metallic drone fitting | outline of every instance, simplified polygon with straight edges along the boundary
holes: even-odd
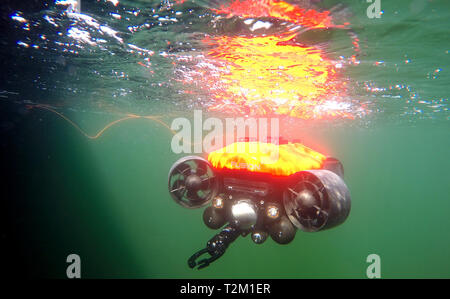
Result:
[[[241,153],[228,149],[227,153],[220,151],[209,153],[208,160],[195,156],[184,157],[175,162],[169,172],[168,185],[171,196],[178,204],[190,209],[203,207],[212,202],[204,211],[203,216],[204,223],[210,228],[216,230],[222,228],[220,232],[207,242],[206,247],[192,255],[188,262],[188,267],[202,269],[222,256],[230,244],[240,236],[250,235],[254,243],[263,244],[269,235],[278,244],[288,244],[294,239],[297,229],[307,232],[316,232],[334,227],[344,222],[349,215],[351,204],[349,191],[343,179],[343,166],[339,160],[325,156],[310,149],[299,143],[291,143],[278,145],[258,143],[257,145],[279,150],[279,160],[269,165],[260,165],[263,155],[259,152],[252,154],[248,152]],[[209,256],[196,262],[203,255]]]

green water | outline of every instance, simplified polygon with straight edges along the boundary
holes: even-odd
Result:
[[[60,277],[65,273],[65,256],[75,251],[83,260],[83,277],[232,278],[280,278],[341,277],[364,278],[367,265],[365,259],[371,253],[379,254],[382,261],[382,276],[386,278],[405,277],[448,277],[450,261],[450,242],[447,231],[450,221],[446,216],[450,207],[448,199],[448,130],[427,124],[413,128],[384,127],[369,129],[324,129],[314,132],[316,142],[332,149],[345,165],[346,180],[352,196],[352,210],[349,219],[341,226],[335,229],[314,234],[298,232],[295,240],[287,246],[280,246],[270,240],[260,246],[255,245],[247,236],[234,243],[222,259],[203,271],[190,270],[186,264],[187,257],[200,248],[215,233],[203,225],[200,210],[186,210],[173,202],[167,194],[166,179],[167,171],[178,156],[171,153],[167,137],[159,129],[145,126],[138,122],[120,126],[95,142],[86,141],[70,128],[62,126],[52,137],[42,137],[49,143],[33,155],[31,163],[38,169],[26,187],[32,213],[27,221],[36,225],[29,228],[32,239],[39,238],[34,245],[46,268],[37,272]]]
[[[249,237],[238,239],[222,258],[202,271],[188,269],[187,258],[205,244],[216,232],[204,227],[201,210],[186,210],[172,201],[167,190],[167,174],[171,166],[181,155],[173,154],[170,145],[172,134],[160,124],[143,119],[134,119],[110,128],[98,139],[90,140],[59,116],[46,110],[34,109],[22,114],[17,112],[25,99],[40,103],[64,104],[60,111],[89,133],[93,134],[125,113],[160,115],[169,125],[175,115],[192,118],[191,109],[202,105],[177,93],[179,84],[171,80],[170,63],[156,56],[153,64],[156,75],[150,76],[134,63],[140,58],[114,56],[102,57],[102,65],[88,62],[95,59],[96,52],[70,58],[54,72],[36,80],[53,87],[36,94],[26,90],[24,83],[34,77],[30,68],[24,69],[22,79],[10,79],[3,89],[18,92],[0,103],[6,112],[3,118],[17,125],[2,138],[4,147],[12,152],[10,180],[15,182],[6,200],[13,201],[8,223],[17,236],[3,235],[6,240],[14,239],[19,250],[17,256],[27,268],[26,275],[33,277],[65,277],[67,254],[76,253],[81,257],[83,278],[366,278],[367,255],[374,253],[381,257],[382,278],[450,278],[450,219],[449,174],[449,139],[448,107],[450,8],[448,1],[405,1],[382,1],[383,18],[371,20],[365,15],[366,1],[345,1],[352,13],[349,17],[364,47],[360,65],[347,67],[344,74],[352,84],[352,97],[369,107],[370,113],[353,121],[308,122],[290,119],[282,127],[285,138],[298,138],[314,149],[339,158],[345,166],[345,180],[352,196],[352,210],[346,222],[337,228],[319,233],[298,232],[292,244],[281,246],[270,240],[261,245],[253,244]],[[154,38],[153,32],[139,32],[126,38],[134,42]],[[161,29],[166,39],[187,38],[169,27],[167,32]],[[111,69],[125,72],[135,79],[128,80],[111,75]],[[379,92],[369,92],[364,87],[366,83],[386,90]],[[67,69],[71,63],[76,69],[75,82]],[[145,3],[126,1],[127,5],[144,8]],[[322,7],[331,8],[338,1],[324,1]],[[31,60],[17,61],[16,70]],[[36,57],[51,55],[43,51],[32,54]],[[17,56],[29,57],[30,51]],[[80,92],[67,91],[75,86]],[[117,22],[116,31],[124,26]],[[102,76],[91,73],[95,70]]]

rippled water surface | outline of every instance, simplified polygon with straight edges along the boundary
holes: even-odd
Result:
[[[384,277],[450,277],[450,241],[447,231],[450,224],[445,212],[449,210],[448,179],[449,118],[448,101],[450,74],[450,2],[443,0],[416,0],[382,1],[381,18],[367,18],[367,1],[189,1],[111,0],[83,1],[78,8],[75,1],[8,1],[1,9],[0,131],[2,135],[3,165],[9,178],[5,183],[8,228],[2,237],[12,245],[7,249],[16,252],[31,276],[65,276],[65,257],[70,253],[79,253],[85,263],[84,274],[91,277],[365,277],[367,255],[377,253],[382,257]],[[351,217],[341,227],[318,234],[298,233],[295,242],[285,247],[270,241],[259,247],[244,238],[233,244],[226,256],[208,269],[193,272],[186,265],[187,257],[202,246],[214,233],[203,226],[200,211],[186,211],[172,202],[166,188],[167,171],[178,157],[170,149],[172,134],[167,127],[175,117],[192,118],[194,109],[201,109],[205,115],[221,117],[248,116],[280,117],[282,136],[302,139],[307,145],[343,161],[353,202]]]

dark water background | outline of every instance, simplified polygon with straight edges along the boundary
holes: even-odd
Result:
[[[126,121],[110,129],[97,139],[89,139],[67,121],[49,110],[34,108],[38,104],[48,105],[93,135],[108,123],[131,113],[142,115],[160,115],[168,124],[176,116],[192,117],[192,110],[208,103],[208,94],[189,95],[184,93],[172,63],[177,55],[194,55],[202,50],[197,34],[214,34],[209,25],[213,17],[207,8],[211,5],[208,1],[188,2],[167,10],[167,1],[122,1],[116,6],[107,1],[84,1],[81,13],[91,16],[99,24],[117,32],[111,35],[79,20],[67,17],[65,7],[49,2],[47,6],[20,5],[9,0],[2,10],[0,109],[2,193],[2,257],[5,271],[13,275],[37,277],[65,277],[67,254],[76,253],[82,258],[82,277],[194,278],[303,278],[366,277],[366,257],[373,252],[381,256],[382,277],[450,277],[449,158],[450,139],[448,118],[450,5],[449,1],[382,1],[382,19],[368,19],[366,15],[367,1],[339,1],[347,6],[346,17],[361,40],[360,64],[346,66],[344,73],[351,87],[349,96],[353,105],[364,104],[370,112],[351,121],[345,120],[308,122],[296,119],[286,120],[282,134],[288,138],[300,138],[311,147],[340,159],[345,166],[346,180],[352,194],[352,211],[348,220],[339,228],[315,234],[299,233],[289,246],[280,246],[270,240],[258,247],[248,237],[237,240],[221,260],[205,270],[193,271],[186,266],[186,259],[215,233],[202,225],[201,210],[185,210],[171,200],[167,191],[167,172],[179,155],[173,154],[170,147],[172,134],[160,124],[144,119]],[[329,56],[334,57],[352,54],[350,41],[338,34],[330,39]],[[91,33],[89,42],[69,36],[70,27]],[[149,55],[145,50],[154,52],[150,68],[142,67]],[[329,9],[338,1],[323,1],[320,6]],[[132,53],[130,43],[144,50]],[[23,16],[23,22],[11,16]],[[169,21],[158,19],[167,16]]]

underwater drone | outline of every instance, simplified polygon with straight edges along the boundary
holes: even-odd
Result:
[[[299,143],[290,143],[280,144],[253,142],[237,142],[217,151],[211,152],[206,159],[196,156],[189,156],[179,159],[170,169],[168,179],[169,192],[174,200],[183,207],[193,209],[210,205],[204,210],[203,217],[204,224],[214,230],[223,229],[206,243],[206,247],[193,254],[188,261],[188,267],[202,269],[222,256],[230,244],[240,236],[250,235],[253,242],[257,244],[263,244],[269,236],[278,244],[289,244],[295,237],[297,229],[307,232],[316,232],[334,227],[344,222],[349,215],[351,204],[349,191],[343,179],[344,172],[342,163],[337,159],[325,156]],[[200,259],[204,254],[208,257]],[[270,161],[273,156],[277,157]]]

